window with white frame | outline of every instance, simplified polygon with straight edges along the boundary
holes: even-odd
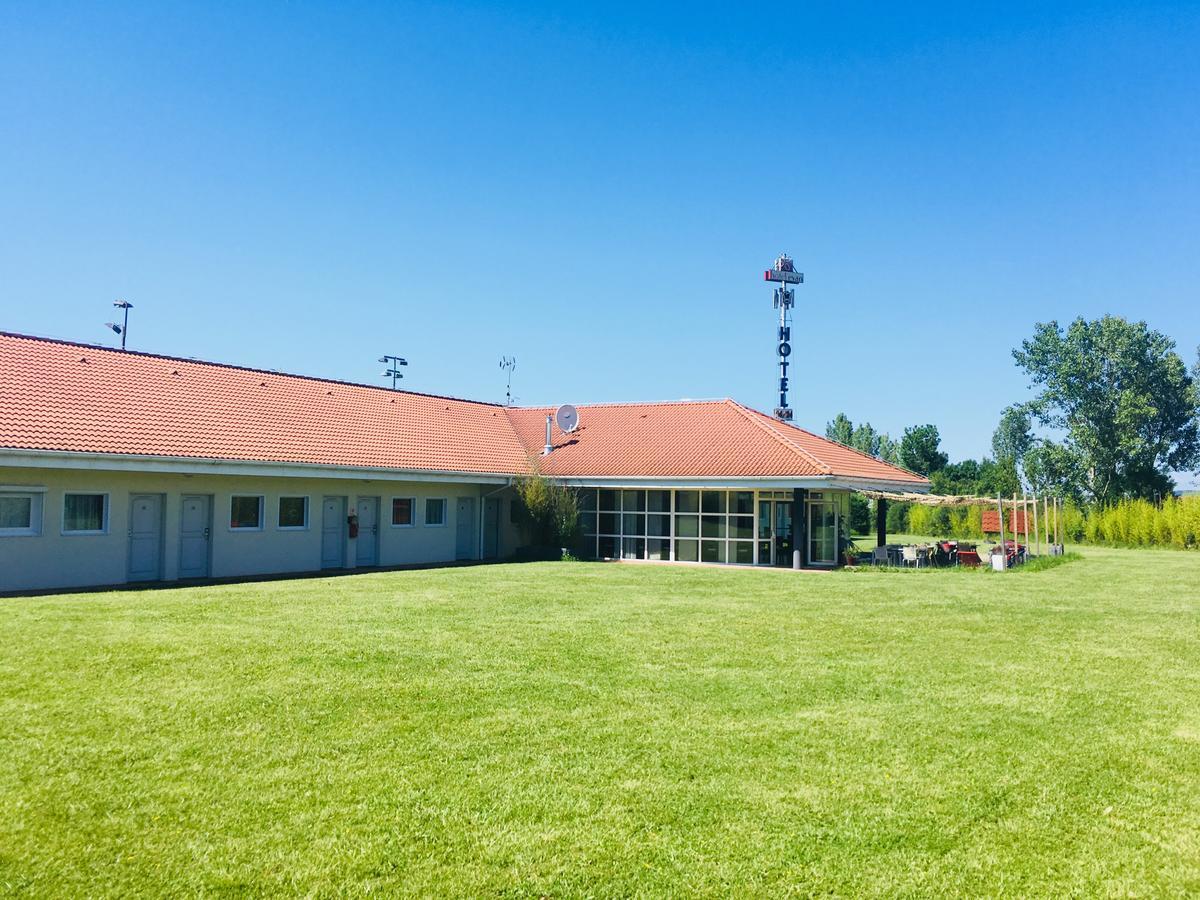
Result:
[[[63,521],[62,528],[63,534],[103,534],[107,532],[108,524],[108,495],[103,493],[73,493],[64,494]]]
[[[279,500],[278,519],[278,529],[283,530],[302,530],[308,527],[309,498],[305,496],[281,496]]]
[[[413,513],[415,502],[414,498],[406,497],[402,498],[401,497],[392,498],[391,521],[392,526],[397,527],[410,527],[414,524]]]
[[[427,498],[425,502],[425,517],[424,521],[426,526],[444,526],[446,523],[446,513],[447,501],[443,498]]]
[[[42,506],[42,493],[38,491],[25,491],[17,489],[0,489],[0,536],[27,536],[39,534],[41,530]]]
[[[261,530],[263,523],[263,497],[259,495],[232,495],[230,509],[230,529],[235,530]]]

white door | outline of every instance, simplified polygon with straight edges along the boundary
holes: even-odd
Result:
[[[130,581],[144,581],[159,580],[162,576],[162,494],[138,494],[131,497],[131,506],[129,532],[129,564],[128,577]]]
[[[357,504],[358,526],[359,530],[357,541],[356,558],[357,566],[362,567],[374,566],[378,564],[378,525],[379,497],[359,497]]]
[[[322,547],[321,568],[342,568],[345,564],[344,558],[345,550],[345,497],[325,497],[323,501],[322,526]]]
[[[208,495],[184,495],[181,502],[180,564],[179,577],[184,578],[204,578],[210,575],[211,499]]]
[[[474,559],[476,555],[476,544],[475,497],[458,497],[456,511],[456,560]]]

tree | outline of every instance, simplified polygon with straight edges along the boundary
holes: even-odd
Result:
[[[850,419],[844,413],[839,412],[833,421],[827,423],[826,432],[826,437],[850,447],[853,439],[853,425]]]
[[[1015,404],[1007,407],[1002,411],[1000,421],[992,436],[992,451],[995,459],[1011,459],[1019,463],[1027,452],[1033,445],[1033,437],[1031,433],[1031,414],[1026,405]]]
[[[884,433],[879,436],[878,458],[884,461],[895,465],[899,465],[899,444]]]
[[[1038,395],[1026,406],[1038,425],[1064,433],[1062,440],[1039,439],[1034,458],[1040,474],[1057,479],[1068,491],[1103,504],[1125,497],[1149,499],[1172,488],[1169,472],[1188,468],[1200,461],[1200,423],[1196,420],[1200,399],[1196,381],[1168,336],[1150,329],[1145,322],[1132,323],[1120,317],[1109,315],[1091,322],[1078,317],[1065,331],[1054,321],[1036,325],[1033,337],[1012,353],[1019,367],[1025,371]]]
[[[854,428],[851,442],[851,446],[873,457],[878,457],[882,437],[873,427],[870,423],[865,423]]]
[[[539,474],[517,479],[514,486],[518,501],[518,515],[534,546],[554,548],[574,548],[578,539],[580,530],[578,497],[575,491]]]
[[[928,424],[906,428],[900,442],[898,455],[901,465],[921,475],[927,476],[943,468],[948,463],[948,455],[939,449],[940,435],[936,425]]]

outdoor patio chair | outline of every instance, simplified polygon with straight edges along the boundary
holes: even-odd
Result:
[[[910,566],[920,568],[924,557],[916,546],[904,546],[902,549],[902,559],[903,563],[906,567]]]
[[[873,548],[871,553],[873,565],[883,565],[885,566],[889,564],[889,551],[886,546],[878,547]]]

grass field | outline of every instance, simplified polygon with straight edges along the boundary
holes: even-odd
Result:
[[[148,591],[0,600],[0,893],[52,896],[156,894],[628,895],[632,894],[1041,895],[1180,895],[1200,892],[1200,553],[1088,549],[1083,560],[1041,572],[809,573],[609,564],[528,564]]]

